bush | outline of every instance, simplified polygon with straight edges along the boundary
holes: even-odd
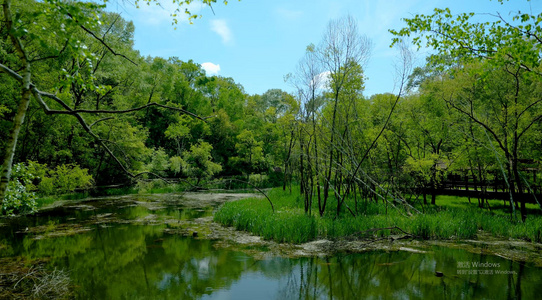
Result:
[[[54,194],[54,179],[49,177],[44,177],[38,186],[38,190],[40,194],[45,195],[50,195]]]
[[[92,186],[93,182],[92,175],[88,174],[88,169],[81,169],[77,164],[69,164],[67,165],[59,165],[53,170],[47,169],[46,173],[39,183],[37,188],[41,195],[47,195],[71,193],[80,188],[88,188]],[[41,166],[46,168],[45,164]]]
[[[136,185],[136,189],[140,195],[141,194],[152,193],[153,191],[154,190],[163,189],[167,187],[167,183],[160,179],[156,179],[158,180],[139,180]]]
[[[267,175],[263,174],[250,174],[249,177],[249,184],[253,185],[257,187],[262,187],[267,183],[268,177]]]
[[[79,188],[88,188],[93,184],[93,180],[87,169],[82,169],[77,165],[73,164],[57,166],[54,170],[49,169],[45,164],[41,164],[30,161],[27,164],[23,163],[19,163],[13,166],[11,180],[6,191],[5,197],[3,200],[1,214],[12,215],[24,213],[34,213],[37,209],[37,205],[35,191],[42,195],[55,195],[75,192],[74,191]]]
[[[92,175],[89,175],[87,169],[81,169],[78,165],[72,164],[67,165],[63,165],[57,166],[55,170],[48,171],[50,176],[53,179],[54,185],[57,192],[59,194],[69,193],[74,191],[78,188],[86,188],[92,186]]]
[[[37,206],[35,194],[27,189],[27,185],[31,187],[31,183],[34,178],[33,174],[29,172],[27,166],[21,163],[14,166],[12,172],[12,179],[9,183],[3,200],[1,213],[5,215],[11,215],[27,213],[32,213],[37,210]]]

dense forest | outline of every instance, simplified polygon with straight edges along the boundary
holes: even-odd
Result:
[[[436,204],[436,195],[450,186],[484,192],[487,199],[492,192],[503,192],[508,205],[526,218],[525,202],[537,202],[542,154],[542,71],[540,62],[542,46],[542,15],[492,16],[487,23],[470,22],[473,14],[454,15],[448,10],[435,10],[433,15],[418,15],[405,20],[405,29],[394,31],[394,48],[398,49],[398,89],[390,94],[364,95],[364,69],[371,54],[371,41],[363,35],[351,16],[330,21],[320,41],[314,41],[287,78],[294,92],[271,89],[260,95],[248,95],[234,78],[207,75],[198,62],[158,57],[144,57],[134,47],[134,25],[116,13],[104,11],[104,6],[91,3],[54,0],[4,0],[0,28],[0,152],[3,158],[0,197],[4,199],[2,212],[7,214],[34,210],[33,199],[37,196],[71,192],[81,188],[153,181],[184,182],[187,188],[201,188],[229,180],[242,180],[255,187],[281,186],[286,190],[298,184],[306,213],[324,215],[332,198],[337,214],[356,214],[357,208],[348,206],[345,199],[381,201],[414,210],[415,203]],[[433,53],[422,66],[415,68],[408,48],[412,45],[433,48]],[[484,196],[479,196],[479,207],[485,207]]]

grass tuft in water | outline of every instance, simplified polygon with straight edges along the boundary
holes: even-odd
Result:
[[[403,235],[407,232],[419,239],[470,239],[475,238],[480,230],[501,238],[514,238],[541,243],[542,237],[542,217],[531,215],[525,223],[513,223],[506,214],[485,211],[477,208],[463,208],[456,205],[425,208],[427,213],[408,216],[399,211],[389,208],[387,215],[385,205],[381,203],[367,202],[358,203],[358,209],[355,217],[346,212],[342,212],[341,217],[335,218],[336,207],[333,198],[329,203],[328,212],[322,217],[318,216],[314,211],[310,216],[304,212],[302,200],[298,195],[298,191],[285,192],[278,188],[270,191],[268,195],[275,205],[275,213],[273,213],[267,200],[263,198],[254,198],[225,203],[214,215],[214,220],[226,226],[232,226],[239,230],[248,231],[261,236],[265,239],[270,239],[280,242],[303,243],[319,238],[334,239],[345,237],[368,238],[375,238],[393,235]],[[349,207],[354,207],[353,203],[349,203]]]

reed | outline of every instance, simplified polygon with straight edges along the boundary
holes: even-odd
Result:
[[[537,242],[542,242],[542,217],[531,215],[524,223],[511,221],[509,216],[500,212],[492,212],[476,208],[466,208],[456,205],[432,207],[426,207],[424,214],[408,215],[399,210],[391,209],[382,203],[366,202],[358,202],[356,217],[344,211],[338,218],[335,214],[336,208],[336,201],[331,200],[329,209],[322,218],[313,212],[310,216],[303,210],[303,203],[296,190],[291,193],[277,188],[269,191],[268,195],[275,207],[275,214],[266,199],[258,198],[253,198],[230,202],[223,204],[214,215],[214,220],[226,226],[232,226],[239,230],[251,232],[264,238],[281,242],[302,243],[321,238],[329,239],[350,238],[378,238],[393,235],[403,235],[408,234],[419,239],[469,239],[476,238],[478,232],[483,231],[502,238],[514,238]],[[353,208],[355,203],[348,203]]]

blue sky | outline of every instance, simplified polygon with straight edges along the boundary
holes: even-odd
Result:
[[[329,20],[350,14],[357,20],[360,31],[372,40],[373,46],[371,58],[365,70],[367,80],[364,94],[371,97],[374,93],[394,92],[394,63],[398,51],[389,48],[392,36],[387,30],[403,28],[402,18],[408,18],[420,13],[430,14],[435,7],[449,7],[453,13],[469,12],[484,13],[500,13],[505,17],[512,11],[523,11],[538,14],[542,9],[542,0],[511,0],[501,5],[497,0],[435,0],[342,0],[338,1],[310,0],[244,0],[240,1],[230,0],[226,6],[220,2],[213,6],[214,13],[207,7],[193,3],[189,9],[203,16],[191,25],[181,20],[175,30],[170,15],[174,7],[169,0],[161,0],[162,7],[142,5],[139,9],[128,5],[122,6],[110,4],[109,9],[121,13],[124,18],[133,21],[135,26],[135,47],[142,55],[159,56],[165,58],[175,56],[185,61],[191,59],[205,67],[207,74],[231,77],[243,86],[248,94],[260,94],[274,87],[293,93],[293,88],[283,80],[285,75],[293,71],[310,43],[318,44]],[[425,52],[418,53],[418,62],[423,64]]]

